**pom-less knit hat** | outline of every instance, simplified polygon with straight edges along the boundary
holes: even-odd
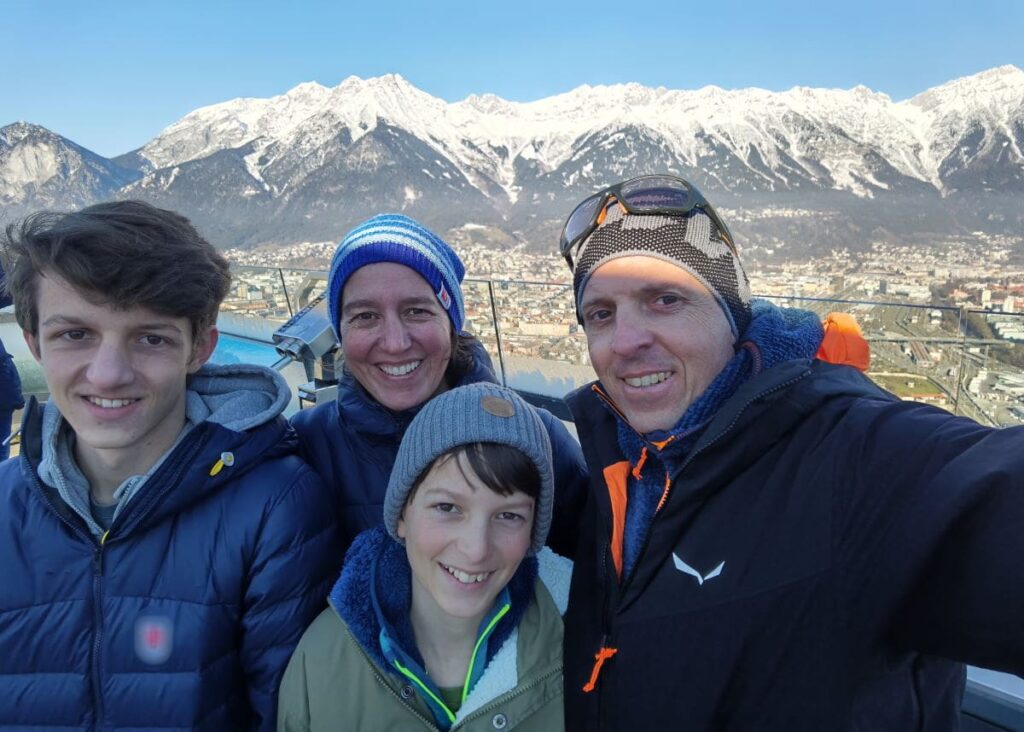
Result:
[[[350,231],[339,244],[334,255],[328,280],[327,294],[329,315],[340,341],[340,322],[341,300],[345,283],[356,270],[370,264],[385,262],[397,263],[413,269],[427,281],[453,324],[456,333],[461,332],[465,316],[463,297],[460,284],[466,271],[456,252],[442,239],[409,217],[396,214],[386,214],[373,217]]]
[[[508,445],[522,452],[536,465],[541,481],[540,493],[535,503],[534,518],[529,554],[535,554],[543,547],[551,524],[554,494],[551,444],[547,431],[537,411],[511,390],[491,383],[476,383],[444,392],[428,402],[411,422],[402,439],[386,492],[383,509],[385,526],[389,534],[400,543],[405,543],[397,534],[398,523],[412,485],[436,459],[460,446],[480,442]]]
[[[712,292],[726,316],[735,338],[739,338],[747,328],[751,319],[749,281],[741,263],[710,218],[699,209],[695,209],[685,216],[629,214],[614,202],[609,208],[605,219],[582,244],[577,260],[573,282],[578,320],[582,323],[581,303],[583,293],[593,272],[604,263],[625,256],[647,256],[662,259],[689,272]]]

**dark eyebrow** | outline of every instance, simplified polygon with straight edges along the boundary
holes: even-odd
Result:
[[[40,324],[40,327],[44,327],[60,325],[76,327],[89,327],[91,324],[75,316],[62,314],[58,314],[48,318]],[[171,323],[159,322],[153,322],[151,323],[142,323],[135,327],[136,330],[154,331],[161,331],[182,334],[183,332],[179,327]]]
[[[668,290],[678,291],[689,294],[699,295],[707,293],[707,289],[702,286],[693,286],[689,284],[685,284],[666,282],[651,282],[640,288],[640,293],[645,296],[653,295]]]
[[[353,310],[364,308],[371,308],[376,306],[377,302],[368,298],[366,299],[353,300],[344,304],[342,308],[342,312],[349,312]],[[431,305],[437,302],[433,297],[422,297],[416,296],[401,300],[398,305],[405,307],[412,305]]]
[[[454,501],[461,499],[464,494],[455,492],[442,486],[423,489],[423,495],[426,497],[432,497],[436,499],[447,499]],[[503,508],[503,510],[516,509],[532,506],[537,502],[525,493],[521,493],[522,498],[510,496],[502,496],[511,500]],[[469,485],[470,490],[475,492],[477,489],[475,486]]]
[[[695,286],[688,284],[677,283],[665,281],[655,281],[644,283],[630,294],[645,299],[666,291],[675,291],[692,296],[710,296],[711,292],[702,286]],[[607,304],[612,301],[609,297],[598,296],[591,300],[587,300],[586,295],[580,305],[584,307],[589,307],[595,304]]]
[[[40,327],[54,325],[84,325],[83,321],[71,316],[57,314],[40,323]]]

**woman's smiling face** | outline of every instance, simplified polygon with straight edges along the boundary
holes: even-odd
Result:
[[[353,273],[344,285],[339,327],[342,349],[348,370],[376,401],[395,412],[420,406],[436,394],[446,390],[444,375],[452,355],[452,324],[428,283],[414,270],[401,264],[382,262],[364,266]]]

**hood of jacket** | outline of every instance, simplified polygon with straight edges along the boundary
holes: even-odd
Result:
[[[291,398],[287,384],[279,373],[258,365],[206,365],[188,379],[186,397],[186,423],[172,448],[143,475],[131,476],[117,490],[118,505],[113,524],[123,532],[175,512],[206,495],[227,479],[245,472],[265,456],[295,450],[294,440],[282,440],[288,427],[281,414]],[[22,432],[25,467],[53,508],[75,525],[82,525],[96,538],[104,533],[92,517],[89,505],[89,486],[73,458],[73,433],[53,402],[40,406],[33,398],[28,406]]]

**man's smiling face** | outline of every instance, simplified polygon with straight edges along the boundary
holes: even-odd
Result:
[[[593,366],[606,391],[636,430],[642,433],[673,428],[690,405],[701,396],[734,355],[734,339],[728,321],[713,294],[701,282],[684,269],[652,256],[626,256],[608,261],[593,271],[581,299],[581,312]]]

